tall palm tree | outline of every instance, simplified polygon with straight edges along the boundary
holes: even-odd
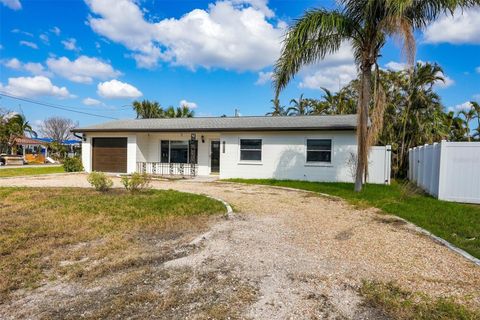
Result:
[[[462,121],[463,119],[463,125],[465,129],[465,133],[468,141],[470,142],[471,141],[470,122],[476,118],[477,114],[477,113],[475,109],[471,104],[471,108],[467,110],[462,110],[458,112],[459,116],[463,116]]]
[[[290,104],[292,104],[292,106],[287,109],[287,114],[290,115],[296,115],[294,116],[303,115],[307,115],[311,113],[311,108],[310,104],[308,100],[303,98],[303,94],[301,94],[299,98],[300,99],[291,99]]]
[[[158,102],[154,101],[144,100],[142,101],[134,101],[132,104],[133,108],[137,115],[136,117],[141,119],[158,118],[163,118],[164,116],[164,111]]]
[[[333,10],[317,9],[307,11],[287,32],[281,54],[275,66],[273,81],[277,97],[280,92],[300,70],[304,66],[324,59],[326,55],[335,53],[345,41],[351,43],[359,75],[358,102],[357,112],[358,116],[357,137],[358,141],[355,191],[361,191],[363,185],[365,170],[368,164],[369,138],[368,120],[369,106],[374,103],[374,112],[381,113],[384,90],[376,81],[372,81],[372,68],[378,69],[377,60],[388,36],[397,35],[403,40],[404,48],[409,64],[413,65],[415,48],[414,30],[426,27],[428,23],[434,20],[444,13],[452,14],[457,7],[469,7],[480,4],[480,0],[338,0],[341,10]],[[377,132],[377,128],[371,128],[369,132]]]
[[[480,140],[480,105],[478,102],[472,101],[470,103],[475,111],[476,115],[475,117],[477,121],[477,127],[472,135],[472,137],[477,138]]]

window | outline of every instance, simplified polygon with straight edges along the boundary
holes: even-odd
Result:
[[[190,163],[190,159],[191,155],[194,155],[194,163],[197,163],[197,141],[193,141],[193,143],[190,141],[176,141],[162,140],[161,142],[160,161],[163,163]]]
[[[260,139],[240,139],[240,160],[243,161],[261,161],[262,151],[262,140]]]
[[[306,162],[331,162],[331,158],[332,140],[328,139],[307,139],[307,151]]]

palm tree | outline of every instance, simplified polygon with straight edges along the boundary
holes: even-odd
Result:
[[[462,110],[458,112],[459,116],[463,116],[462,121],[463,119],[463,125],[465,129],[465,133],[468,141],[470,142],[471,141],[470,122],[476,118],[477,114],[477,113],[473,105],[470,104],[471,108],[467,110]]]
[[[287,32],[281,54],[275,66],[273,81],[277,97],[280,92],[300,70],[304,66],[324,59],[326,55],[335,53],[344,42],[350,42],[352,47],[359,74],[358,103],[357,112],[358,116],[357,137],[358,141],[355,191],[361,191],[364,180],[364,175],[368,162],[369,141],[373,140],[368,136],[378,132],[378,128],[368,128],[369,105],[374,104],[373,111],[380,114],[384,106],[382,97],[385,92],[376,80],[372,81],[372,68],[378,69],[377,60],[388,36],[396,35],[402,38],[409,64],[413,65],[415,48],[414,30],[426,27],[428,23],[445,13],[452,14],[457,7],[469,7],[480,4],[479,0],[371,0],[338,0],[343,9],[330,11],[323,9],[308,10]]]
[[[287,114],[296,116],[301,115],[307,115],[311,113],[311,107],[308,100],[303,98],[303,94],[301,94],[299,98],[300,99],[291,99],[290,104],[294,105],[290,107],[287,109]]]
[[[142,101],[134,101],[132,104],[133,108],[137,115],[136,117],[141,119],[158,118],[163,118],[164,116],[164,111],[158,102],[154,101],[144,100]]]
[[[194,111],[188,108],[188,106],[184,105],[181,107],[176,108],[172,106],[171,106],[166,109],[164,113],[164,117],[169,118],[189,118],[194,116]]]
[[[5,127],[6,132],[5,132],[7,139],[7,143],[11,150],[11,154],[16,154],[16,139],[25,136],[26,133],[31,137],[37,137],[37,133],[33,129],[23,114],[15,114],[7,119]]]
[[[286,116],[287,114],[287,113],[284,106],[281,106],[280,102],[281,101],[277,98],[270,100],[273,105],[272,109],[274,110],[265,114],[268,116]]]
[[[469,103],[472,105],[472,109],[474,109],[476,114],[475,118],[477,119],[477,127],[472,135],[472,137],[477,138],[480,140],[480,105],[478,102],[472,101]]]

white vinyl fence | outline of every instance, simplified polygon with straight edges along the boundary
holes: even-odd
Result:
[[[367,182],[377,184],[390,184],[391,180],[391,145],[385,146],[375,146],[371,147],[371,148],[368,160],[369,161],[368,174]]]
[[[470,203],[480,203],[480,142],[451,142],[444,141],[430,145],[419,146],[409,150],[409,170],[408,175],[409,179],[428,193],[441,200]]]

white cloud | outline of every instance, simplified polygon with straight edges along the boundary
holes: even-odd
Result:
[[[384,66],[389,70],[394,71],[402,71],[406,69],[408,64],[399,62],[391,61]]]
[[[0,0],[0,4],[1,3],[5,6],[13,10],[20,10],[22,7],[21,2],[18,0]]]
[[[95,32],[111,40],[122,44],[132,51],[132,57],[136,60],[138,67],[153,67],[160,61],[168,62],[174,65],[179,65],[194,69],[198,67],[213,68],[221,68],[239,70],[258,70],[272,64],[278,56],[280,51],[282,36],[287,25],[280,21],[275,25],[271,24],[267,19],[273,16],[273,12],[267,10],[266,1],[261,0],[241,1],[220,1],[209,5],[208,10],[196,9],[187,13],[178,19],[174,18],[165,19],[155,23],[145,20],[141,8],[132,0],[86,0],[91,10],[96,16],[89,17],[88,23]]]
[[[44,66],[40,63],[35,63],[31,62],[25,63],[22,62],[16,58],[12,58],[12,59],[2,61],[2,64],[11,69],[27,71],[34,75],[38,75],[49,76],[52,74],[46,70]]]
[[[181,106],[179,107],[186,106],[190,109],[194,109],[198,107],[196,103],[194,102],[190,102],[186,100],[182,100],[179,102],[179,106]]]
[[[33,37],[33,34],[29,32],[24,31],[17,28],[13,29],[10,31],[13,33],[27,35],[25,36]]]
[[[449,107],[448,110],[449,111],[459,112],[460,111],[467,111],[471,109],[473,107],[469,100],[465,102],[457,105],[453,107]]]
[[[81,50],[81,48],[77,47],[76,39],[74,38],[70,38],[62,41],[60,42],[65,46],[63,47],[67,50],[73,51],[77,51],[77,52]]]
[[[343,43],[339,49],[335,54],[326,56],[325,59],[317,63],[306,67],[301,70],[299,75],[301,79],[299,86],[301,88],[305,88],[321,90],[322,87],[335,91],[346,85],[357,77],[357,72],[351,47],[348,43]]]
[[[258,73],[258,78],[255,83],[257,85],[263,85],[272,80],[273,72],[264,72],[262,71]]]
[[[49,44],[49,39],[48,35],[44,34],[42,34],[38,37],[46,44]]]
[[[65,57],[55,58],[49,58],[46,63],[51,71],[58,75],[68,79],[74,82],[83,83],[91,83],[95,79],[105,80],[109,78],[118,77],[121,73],[115,69],[109,64],[96,58],[84,56],[80,56],[80,57],[72,61]]]
[[[115,79],[104,82],[98,84],[97,88],[97,92],[101,97],[108,98],[137,98],[143,95],[137,88],[127,83],[122,82]]]
[[[88,97],[82,100],[83,104],[88,106],[99,105],[101,104],[101,101],[98,100],[93,98]]]
[[[69,97],[70,94],[66,87],[60,87],[53,85],[49,78],[42,76],[36,76],[34,77],[27,77],[9,78],[7,86],[0,85],[0,89],[9,93],[13,95],[25,97],[40,96],[46,96]]]
[[[431,24],[424,32],[424,40],[428,43],[447,43],[458,44],[469,43],[480,44],[480,7],[474,7],[474,8],[463,10],[463,14],[461,10],[456,10],[453,17],[450,15],[444,16]]]
[[[480,73],[480,66],[476,68],[475,71],[478,73]]]
[[[37,44],[33,42],[27,41],[22,40],[22,41],[19,42],[19,44],[25,46],[29,47],[33,49],[38,49],[38,48]]]
[[[60,35],[61,31],[61,29],[56,26],[55,26],[49,30],[51,31],[51,32],[58,36]]]

